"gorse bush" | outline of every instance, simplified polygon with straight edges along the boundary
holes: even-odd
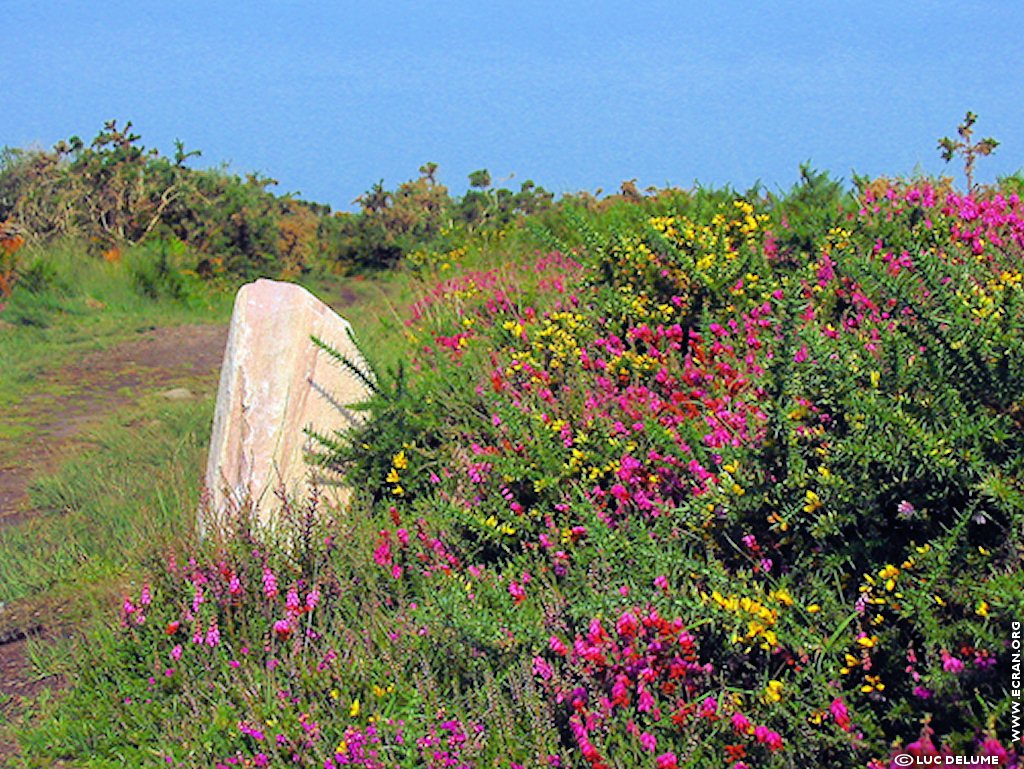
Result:
[[[1024,365],[1024,202],[993,189],[967,196],[925,181],[865,182],[849,195],[809,170],[799,188],[785,198],[705,190],[621,199],[600,207],[577,203],[547,214],[535,233],[560,247],[487,269],[459,271],[426,287],[407,317],[408,365],[398,375],[381,375],[365,427],[347,436],[325,436],[325,462],[348,474],[356,499],[338,518],[293,509],[301,544],[281,552],[252,532],[156,566],[152,582],[124,602],[121,625],[94,639],[52,739],[99,755],[172,765],[367,767],[693,767],[889,766],[893,754],[1000,756],[1009,763],[1009,626],[1022,612]]]
[[[186,243],[198,256],[193,268],[205,276],[223,273],[248,277],[256,274],[293,275],[309,267],[319,250],[317,221],[327,208],[288,196],[276,196],[267,189],[277,182],[255,174],[244,178],[217,169],[195,170],[185,164],[201,153],[187,150],[178,141],[173,158],[162,157],[156,150],[145,148],[129,122],[122,128],[111,120],[88,145],[76,136],[61,142],[50,151],[6,149],[0,161],[0,215],[12,218],[38,243],[71,236],[85,241],[93,251],[115,259],[123,248],[146,240],[169,239]]]
[[[0,152],[0,220],[8,219],[37,244],[71,237],[84,241],[92,252],[115,260],[124,248],[150,240],[185,243],[193,257],[186,269],[205,278],[224,276],[230,279],[268,276],[292,278],[312,270],[389,269],[414,252],[422,254],[458,249],[475,232],[505,228],[522,216],[551,207],[552,195],[528,180],[518,192],[493,188],[486,170],[472,175],[479,184],[459,199],[436,181],[437,164],[424,164],[419,177],[388,191],[381,181],[356,200],[358,212],[331,212],[330,207],[271,191],[277,181],[259,174],[236,175],[224,169],[194,169],[187,164],[202,153],[188,150],[178,140],[172,158],[144,146],[129,121],[122,127],[110,120],[89,144],[76,136],[57,143],[51,150],[3,148]]]

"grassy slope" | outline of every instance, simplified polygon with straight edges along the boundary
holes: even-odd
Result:
[[[7,602],[6,625],[30,627],[42,623],[76,630],[70,636],[30,642],[29,650],[35,674],[45,676],[69,674],[68,661],[84,630],[108,623],[121,594],[177,540],[188,539],[199,493],[199,471],[204,461],[214,397],[199,386],[200,399],[176,404],[151,394],[131,399],[84,431],[77,455],[66,460],[55,472],[38,476],[31,487],[31,506],[49,512],[0,533],[0,604]],[[52,269],[52,284],[36,292],[18,291],[0,318],[0,358],[8,362],[0,377],[2,455],[13,456],[33,436],[31,415],[12,419],[12,407],[39,393],[41,376],[96,351],[109,349],[151,328],[194,323],[224,323],[229,317],[233,291],[195,294],[182,301],[141,296],[130,274],[145,253],[127,254],[125,264],[106,264],[86,257],[71,245],[35,257]],[[349,320],[369,359],[381,370],[398,366],[407,346],[401,315],[415,297],[419,283],[414,275],[400,272],[372,278],[319,277],[299,282]],[[31,711],[55,719],[60,713],[48,706],[55,695],[45,691]],[[504,252],[476,256],[489,265],[502,261]],[[33,735],[23,747],[33,754]]]
[[[176,404],[150,395],[124,397],[116,410],[102,415],[76,439],[78,451],[54,472],[36,477],[31,489],[32,508],[49,512],[0,532],[0,604],[8,604],[0,630],[52,620],[56,608],[63,622],[91,617],[100,603],[108,609],[113,596],[131,577],[132,569],[160,551],[161,544],[187,533],[198,501],[199,482],[213,409],[213,394],[196,382],[199,399]],[[33,435],[33,409],[17,407],[46,387],[40,378],[97,350],[108,349],[151,328],[194,323],[227,323],[234,291],[198,292],[181,300],[145,297],[138,290],[131,274],[146,253],[129,253],[124,264],[108,264],[87,258],[71,244],[34,256],[52,275],[48,286],[16,292],[0,319],[0,358],[6,362],[0,377],[0,439],[0,459],[13,465]],[[363,342],[386,365],[393,364],[384,341],[398,323],[393,304],[403,302],[409,282],[321,278],[308,287],[350,319]]]

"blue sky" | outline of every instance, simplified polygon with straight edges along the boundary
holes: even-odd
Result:
[[[792,185],[803,160],[839,176],[954,171],[940,161],[935,141],[954,130],[968,108],[979,114],[978,133],[1003,142],[993,157],[978,161],[979,180],[1024,169],[1024,88],[1019,70],[1024,54],[1024,3],[1014,0],[975,3],[915,0],[786,2],[461,2],[131,2],[78,3],[40,1],[5,4],[5,47],[0,82],[9,110],[0,130],[0,145],[45,147],[74,134],[90,140],[107,119],[132,120],[144,143],[170,154],[176,137],[203,153],[199,165],[227,164],[235,172],[259,171],[281,181],[278,189],[344,208],[380,178],[390,187],[411,177],[425,161],[439,163],[441,180],[460,193],[469,172],[485,167],[511,187],[529,178],[556,192],[614,190],[627,178],[646,185],[729,184],[743,190],[759,179],[772,189]]]

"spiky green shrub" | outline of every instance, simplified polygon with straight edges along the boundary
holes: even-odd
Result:
[[[90,707],[89,687],[104,688],[102,718],[75,724],[77,742],[111,757],[126,744],[184,765],[679,767],[887,766],[894,753],[1004,755],[1009,733],[1009,621],[1021,615],[1022,447],[1024,369],[1021,304],[1024,207],[1015,195],[962,196],[926,183],[877,183],[845,198],[815,176],[795,201],[706,192],[567,208],[545,236],[567,250],[530,256],[489,270],[466,271],[428,287],[407,318],[408,363],[400,375],[379,377],[366,428],[345,436],[324,436],[326,462],[347,473],[357,498],[338,520],[299,524],[299,544],[281,553],[248,534],[176,564],[123,607],[124,627],[96,642],[88,685],[70,694],[64,713]]]

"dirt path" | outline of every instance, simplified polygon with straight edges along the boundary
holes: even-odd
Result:
[[[187,397],[215,392],[227,335],[226,325],[191,325],[150,330],[128,341],[57,368],[40,379],[35,392],[3,416],[14,424],[31,424],[31,431],[0,448],[0,527],[19,525],[37,513],[31,509],[27,491],[33,476],[55,470],[61,461],[82,447],[84,430],[107,419],[120,407],[135,402],[140,395],[159,392],[168,397]],[[31,697],[54,683],[33,678],[27,656],[28,637],[49,632],[44,618],[22,617],[0,623],[0,722],[13,717],[22,697]],[[0,740],[0,766],[12,755],[15,747]]]
[[[37,392],[12,409],[9,419],[33,425],[29,436],[16,441],[16,451],[6,451],[0,458],[0,526],[14,524],[32,514],[27,508],[27,488],[32,477],[54,469],[61,458],[68,455],[83,429],[102,420],[120,405],[131,402],[144,392],[166,390],[197,378],[215,383],[223,355],[227,332],[226,326],[193,325],[151,330],[113,348],[94,353],[75,363],[53,370],[39,381]]]

